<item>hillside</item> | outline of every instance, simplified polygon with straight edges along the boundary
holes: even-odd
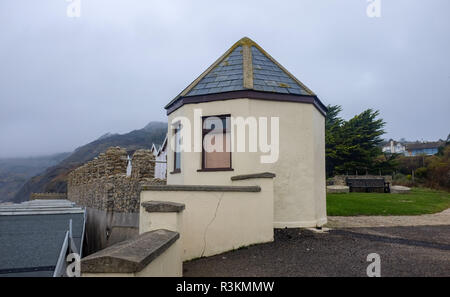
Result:
[[[167,130],[167,123],[157,122],[152,122],[142,129],[137,130],[124,134],[107,134],[92,142],[78,148],[66,158],[54,166],[50,167],[40,174],[33,177],[25,183],[12,199],[8,199],[8,201],[17,202],[28,200],[31,193],[36,192],[67,192],[67,176],[70,171],[86,162],[91,160],[110,147],[117,146],[124,148],[131,154],[138,149],[150,149],[152,144],[161,144],[166,136]]]
[[[26,183],[28,179],[35,175],[40,173],[50,166],[54,166],[67,157],[71,153],[60,153],[46,156],[19,158],[6,158],[0,159],[0,202],[12,199],[21,187]]]

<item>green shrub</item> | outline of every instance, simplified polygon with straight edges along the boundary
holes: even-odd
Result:
[[[416,184],[417,183],[412,181],[412,177],[413,176],[409,175],[408,176],[401,173],[398,173],[393,176],[393,185],[399,185],[403,186],[412,187],[416,185]]]
[[[405,180],[406,178],[407,177],[403,174],[401,173],[397,173],[393,176],[393,180],[395,181],[400,180]]]
[[[415,177],[422,179],[426,178],[427,176],[427,172],[429,170],[425,167],[420,167],[422,168],[418,168],[415,172]]]

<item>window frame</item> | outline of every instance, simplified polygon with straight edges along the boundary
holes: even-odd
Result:
[[[177,161],[176,163],[177,157],[177,147],[179,147],[179,144],[175,143],[174,148],[174,150],[173,171],[169,173],[172,174],[181,173],[181,152],[179,152],[179,159],[180,157],[179,164],[179,168],[176,167]],[[180,133],[181,129],[181,124],[182,123],[178,122],[173,126],[175,126],[173,129],[174,141],[177,142],[177,133]],[[179,138],[181,136],[178,136],[178,140]]]
[[[204,148],[204,138],[206,134],[207,134],[214,129],[206,129],[204,128],[204,124],[205,120],[212,117],[215,118],[226,119],[224,120],[229,119],[230,130],[228,132],[227,127],[224,127],[222,132],[223,134],[230,133],[230,142],[232,137],[231,132],[231,114],[224,114],[220,115],[214,115],[202,116],[202,127],[201,125],[202,133],[202,140],[201,138],[202,144],[201,166],[201,169],[197,170],[199,172],[205,172],[226,171],[233,171],[232,164],[232,151],[230,148],[230,163],[229,167],[217,168],[206,168],[205,166],[205,162],[206,152]]]

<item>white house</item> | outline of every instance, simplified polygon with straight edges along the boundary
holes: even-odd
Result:
[[[155,178],[164,179],[168,178],[167,177],[167,163],[166,165],[167,159],[167,135],[164,140],[162,145],[157,149],[155,145],[153,143],[151,150],[152,151],[155,158],[156,163],[155,164]]]
[[[382,151],[383,153],[398,154],[405,154],[406,152],[406,147],[402,143],[395,141],[391,139],[389,142],[382,147]]]

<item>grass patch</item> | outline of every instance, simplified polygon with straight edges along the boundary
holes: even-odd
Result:
[[[420,188],[413,188],[409,194],[395,194],[373,193],[359,193],[337,194],[327,194],[327,214],[330,216],[346,216],[369,215],[415,215],[428,214],[440,212],[450,207],[450,193],[446,192]]]

